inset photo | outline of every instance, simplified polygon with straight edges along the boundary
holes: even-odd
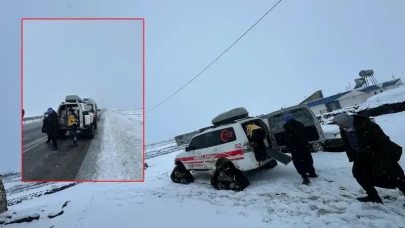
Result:
[[[22,181],[32,182],[85,181],[144,181],[144,141],[143,136],[144,92],[144,20],[135,18],[84,18],[54,18],[52,19],[23,19],[21,39],[22,101]]]

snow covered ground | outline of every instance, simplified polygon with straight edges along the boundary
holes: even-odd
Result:
[[[375,108],[382,105],[386,104],[390,104],[404,102],[405,100],[405,85],[403,85],[399,87],[373,96],[367,99],[367,101],[363,103],[356,107],[348,107],[341,109],[335,110],[331,112],[325,113],[321,115],[316,115],[321,118],[323,124],[327,124],[331,122],[333,118],[334,117],[330,114],[337,114],[343,112],[345,112],[349,114],[354,114],[358,111],[364,110],[370,108]]]
[[[139,110],[106,110],[102,115],[103,124],[99,124],[100,137],[94,139],[87,153],[81,169],[80,170],[77,179],[84,180],[113,180],[117,181],[124,180],[143,180],[143,174],[142,139],[142,118]]]
[[[131,114],[111,111],[106,111],[104,114],[104,121],[103,138],[101,141],[101,148],[100,155],[96,162],[98,172],[99,171],[93,179],[100,180],[143,180],[142,171],[143,164],[142,151],[142,118],[132,113]],[[118,174],[122,176],[117,176]]]
[[[367,108],[372,108],[377,107],[384,104],[397,103],[404,102],[405,100],[405,85],[402,85],[402,86],[373,96],[367,99],[368,100],[364,103],[364,107],[362,107],[362,109]]]
[[[40,216],[39,220],[28,223],[12,224],[5,226],[12,228],[36,228],[51,227],[55,228],[74,227],[150,227],[187,226],[191,225],[195,228],[218,227],[226,226],[233,227],[354,227],[405,227],[405,197],[397,190],[378,189],[382,197],[391,195],[392,199],[384,199],[385,205],[363,204],[354,199],[364,193],[353,178],[351,172],[351,164],[344,153],[313,153],[316,168],[320,176],[309,186],[302,186],[300,178],[291,163],[287,166],[280,165],[271,170],[250,173],[251,184],[244,192],[220,191],[214,190],[209,184],[210,174],[196,174],[196,183],[188,185],[173,184],[169,177],[172,170],[175,152],[153,158],[147,160],[149,167],[146,171],[146,179],[144,183],[83,183],[54,194],[44,195],[9,207],[9,211],[1,216],[14,214],[7,222],[26,215]],[[404,147],[405,143],[405,112],[376,117],[377,122],[393,140]],[[147,153],[165,150],[162,145],[160,149],[156,146],[147,149]],[[168,152],[176,148],[174,142],[167,144]],[[401,161],[401,165],[405,168],[405,157]],[[10,188],[11,183],[5,183],[6,190]],[[29,191],[24,194],[35,194]]]

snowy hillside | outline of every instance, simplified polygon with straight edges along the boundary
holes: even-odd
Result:
[[[404,102],[405,100],[405,85],[403,85],[399,87],[398,88],[387,91],[376,95],[371,97],[365,102],[361,108],[361,109],[378,107],[378,106],[389,103],[395,103]]]
[[[36,220],[28,223],[10,224],[4,227],[20,228],[111,227],[170,227],[173,223],[180,227],[192,225],[193,228],[219,227],[227,226],[232,227],[343,227],[404,227],[405,221],[405,199],[398,190],[378,189],[385,201],[384,205],[363,204],[356,201],[356,197],[365,194],[352,176],[351,169],[352,164],[348,162],[345,153],[314,153],[315,166],[320,176],[309,186],[301,186],[301,180],[291,163],[287,166],[280,165],[271,170],[249,173],[251,184],[244,192],[220,191],[214,190],[209,183],[210,174],[195,174],[196,183],[188,185],[173,184],[169,177],[173,167],[174,152],[180,150],[172,140],[160,144],[148,145],[146,158],[149,167],[146,171],[146,181],[142,183],[82,183],[53,194],[44,194],[53,184],[20,184],[16,179],[5,177],[5,186],[8,192],[9,201],[14,203],[3,216],[6,223],[30,215]],[[393,141],[405,147],[405,121],[405,112],[376,117],[377,121]],[[35,189],[29,191],[29,185],[43,185]],[[405,168],[405,161],[403,157],[400,164]]]
[[[330,123],[333,118],[334,114],[345,112],[349,114],[354,114],[357,112],[364,110],[378,107],[383,105],[390,104],[405,102],[405,85],[402,85],[402,86],[373,96],[367,99],[367,101],[357,106],[344,108],[342,109],[335,110],[331,112],[325,113],[321,115],[317,115],[320,119],[323,124],[327,124]]]

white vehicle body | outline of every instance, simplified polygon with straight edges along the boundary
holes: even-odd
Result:
[[[256,153],[251,146],[246,134],[244,130],[244,126],[250,123],[254,123],[259,126],[267,132],[267,135],[264,143],[267,147],[267,152],[271,151],[272,149],[269,138],[268,128],[265,122],[259,118],[248,117],[247,111],[243,108],[239,108],[226,113],[221,114],[217,117],[226,118],[220,115],[231,115],[230,120],[222,119],[213,120],[214,125],[198,134],[194,135],[185,151],[178,153],[175,159],[175,164],[182,163],[187,170],[204,171],[216,169],[216,161],[220,158],[224,157],[231,161],[238,170],[245,171],[252,170],[264,166],[274,159],[271,157],[261,160],[256,158]],[[235,110],[238,111],[247,112],[236,114],[231,112]],[[221,121],[225,123],[221,125]]]
[[[99,113],[100,109],[99,109],[97,104],[96,101],[90,98],[84,98],[83,101],[90,106],[90,110],[93,114],[95,118],[96,122],[99,118]]]
[[[79,124],[77,129],[79,133],[85,133],[92,137],[94,136],[94,116],[91,114],[89,106],[81,100],[81,98],[75,95],[69,95],[65,97],[65,101],[60,104],[57,110],[59,117],[59,122],[60,134],[61,136],[65,135],[70,128],[68,126],[68,109],[73,108],[74,112],[78,118]]]
[[[181,161],[188,170],[215,170],[215,163],[218,158],[225,157],[232,161],[235,165],[235,167],[243,171],[251,170],[259,167],[267,163],[270,159],[260,162],[257,161],[253,152],[249,145],[249,141],[241,125],[244,122],[239,122],[229,125],[221,126],[217,128],[207,130],[202,133],[195,135],[187,148],[192,148],[192,150],[181,152],[176,156],[176,161]],[[206,138],[213,138],[215,137],[219,137],[217,142],[212,141],[212,146],[204,147],[205,146],[199,147],[199,142],[207,142]]]
[[[338,126],[336,125],[322,125],[322,127],[325,139],[327,140],[330,139],[339,139],[341,138],[340,134],[340,130]]]
[[[326,151],[330,151],[327,149],[336,148],[342,148],[344,144],[340,134],[340,130],[338,126],[336,125],[322,125],[322,127],[325,139],[322,145],[326,150]]]

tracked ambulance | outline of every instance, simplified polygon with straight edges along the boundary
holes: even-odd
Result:
[[[249,113],[246,109],[241,107],[223,113],[215,117],[212,121],[212,126],[206,128],[199,133],[193,136],[185,150],[176,155],[174,162],[175,166],[172,173],[171,178],[173,182],[178,183],[187,184],[195,180],[192,176],[192,172],[205,172],[210,171],[214,173],[217,168],[224,165],[224,163],[231,163],[239,171],[248,171],[258,169],[262,167],[267,168],[272,168],[276,166],[278,161],[286,165],[291,161],[291,157],[280,152],[272,146],[273,139],[266,120],[259,117],[249,117]],[[248,124],[254,124],[265,130],[266,134],[262,142],[264,146],[260,148],[252,147],[252,143],[249,139],[246,132],[246,128]]]

